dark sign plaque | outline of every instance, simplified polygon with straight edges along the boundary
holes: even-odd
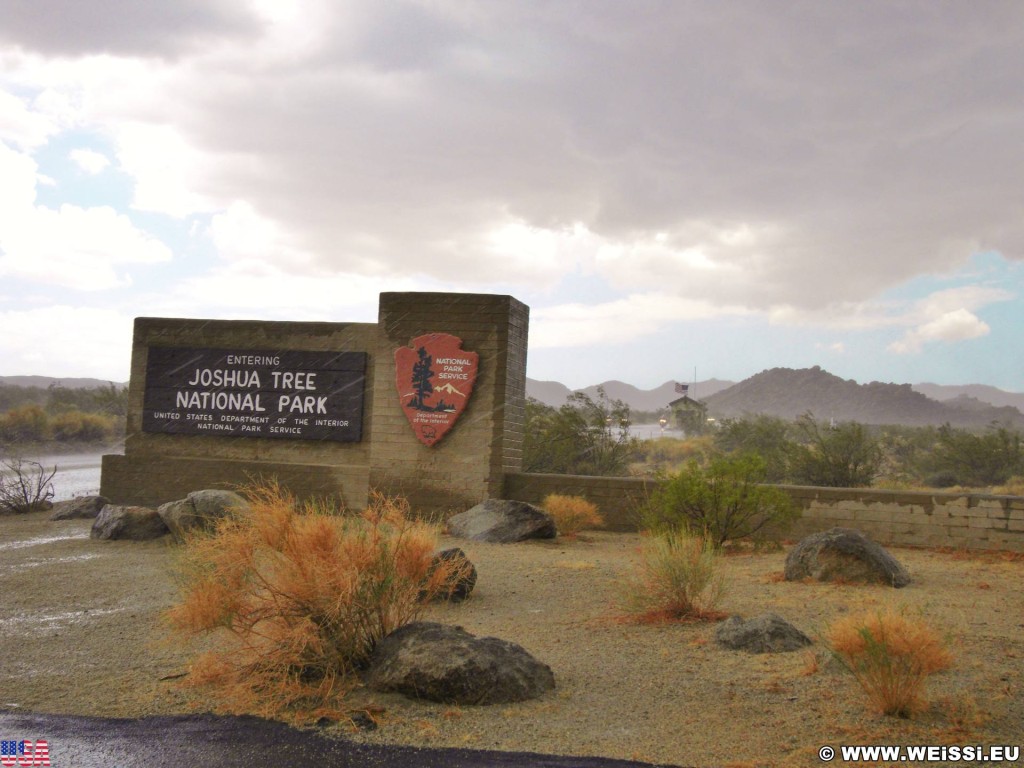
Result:
[[[263,351],[164,347],[149,347],[143,413],[143,431],[160,433],[324,440],[360,442],[367,354],[363,352]]]

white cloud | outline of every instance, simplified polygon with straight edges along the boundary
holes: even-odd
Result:
[[[284,267],[299,267],[310,259],[308,255],[302,253],[277,223],[259,215],[247,201],[235,201],[228,206],[226,210],[213,216],[209,229],[214,244],[220,256],[229,261],[259,261]]]
[[[109,207],[83,208],[66,204],[55,210],[35,204],[37,169],[32,158],[0,144],[0,276],[24,278],[53,286],[89,291],[109,288],[126,284],[131,278],[118,268],[127,264],[150,264],[171,259],[171,251],[158,240],[136,228],[126,216]]]
[[[962,308],[944,313],[936,318],[909,331],[899,340],[889,345],[888,350],[897,354],[915,354],[921,352],[925,344],[931,342],[955,342],[982,337],[990,333],[990,326],[968,310]]]
[[[130,350],[132,341],[132,319],[113,310],[53,305],[18,311],[0,311],[0,324],[5,330],[0,336],[0,363],[3,375],[47,375],[65,377],[94,377],[104,379],[112,377],[118,381],[126,381],[129,375],[126,350]]]
[[[216,210],[218,205],[196,190],[202,189],[203,157],[170,125],[154,125],[142,123],[131,123],[119,126],[117,138],[117,155],[120,168],[134,179],[135,186],[132,204],[137,209],[163,213],[176,217],[184,217],[190,214]]]
[[[147,313],[168,316],[199,316],[229,319],[248,318],[334,322],[376,322],[380,293],[386,291],[451,290],[451,284],[431,286],[410,278],[365,276],[349,273],[304,274],[270,262],[257,259],[239,259],[204,274],[183,280],[168,291],[147,300]]]
[[[749,310],[737,305],[720,305],[709,301],[683,300],[664,293],[632,294],[625,298],[594,305],[564,304],[531,310],[531,328],[530,343],[532,348],[577,347],[621,343],[656,332],[671,323],[723,317],[742,317],[750,314]]]
[[[24,148],[41,147],[59,128],[48,115],[34,109],[22,99],[0,89],[0,140]]]

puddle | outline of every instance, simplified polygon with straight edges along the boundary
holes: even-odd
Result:
[[[14,634],[23,635],[29,633],[44,633],[66,628],[74,624],[82,624],[97,618],[126,611],[128,606],[111,608],[85,609],[81,610],[39,615],[13,616],[6,617],[0,625],[0,634]]]
[[[10,566],[0,567],[0,571],[9,572],[15,572],[35,567],[46,565],[55,565],[94,559],[103,556],[98,553],[85,553],[87,554],[58,558],[51,558],[34,560]]]
[[[0,551],[19,549],[66,540],[84,539],[88,539],[90,534],[88,530],[80,533],[67,535],[44,537],[16,541],[0,544]]]

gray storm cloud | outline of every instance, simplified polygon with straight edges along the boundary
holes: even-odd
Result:
[[[52,56],[118,55],[167,59],[174,74],[153,87],[185,142],[224,162],[213,163],[198,177],[199,193],[225,204],[241,199],[282,227],[321,269],[376,274],[448,273],[481,283],[537,279],[529,254],[485,260],[489,234],[510,222],[560,231],[581,225],[612,249],[584,266],[639,291],[656,288],[686,298],[719,299],[761,308],[785,304],[813,310],[832,303],[862,300],[918,274],[953,269],[981,248],[1021,259],[1024,228],[1019,196],[1024,116],[1024,5],[1013,2],[850,2],[309,3],[308,21],[294,46],[276,36],[266,16],[229,2],[129,2],[96,4],[36,0],[3,4],[0,42]]]

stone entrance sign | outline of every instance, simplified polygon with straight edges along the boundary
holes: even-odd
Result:
[[[380,294],[377,322],[306,322],[185,318],[139,318],[135,319],[124,454],[104,455],[100,492],[114,503],[157,507],[200,489],[239,489],[260,480],[274,480],[299,498],[333,498],[350,509],[364,509],[373,490],[406,496],[418,515],[461,511],[502,494],[506,475],[521,470],[529,308],[509,295],[398,292]]]
[[[395,350],[396,385],[403,411],[418,439],[428,447],[443,439],[466,408],[476,380],[479,358],[477,353],[462,350],[462,340],[450,334],[434,333],[413,338],[409,346]]]
[[[145,432],[176,434],[324,440],[356,442],[361,439],[366,366],[366,352],[267,351],[244,349],[212,349],[153,346],[149,351],[146,372],[142,425]]]

